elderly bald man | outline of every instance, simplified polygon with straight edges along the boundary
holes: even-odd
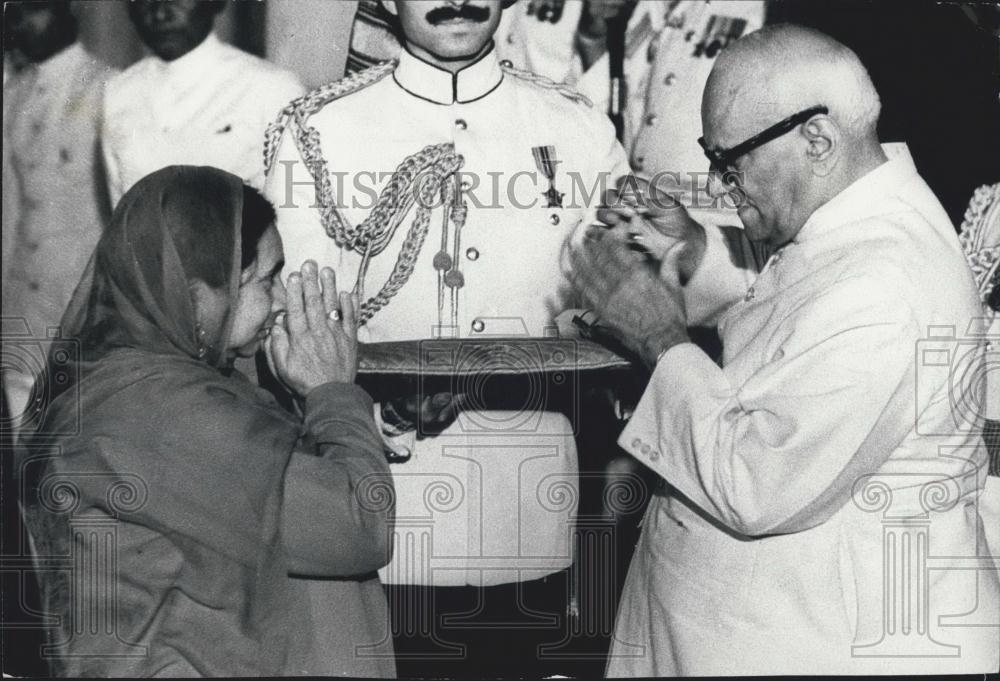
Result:
[[[982,404],[982,395],[961,394],[954,386],[970,367],[948,358],[979,360],[982,349],[969,322],[979,317],[976,292],[948,217],[905,153],[888,155],[875,134],[880,100],[856,54],[821,33],[787,25],[764,28],[731,45],[717,60],[703,94],[703,145],[715,171],[712,192],[735,197],[746,236],[773,253],[741,298],[729,301],[718,325],[725,350],[720,368],[687,339],[687,314],[705,285],[732,292],[743,275],[717,252],[721,241],[664,200],[635,208],[617,203],[599,214],[609,229],[596,228],[572,254],[576,283],[604,320],[653,370],[649,385],[618,443],[663,478],[645,518],[622,597],[607,669],[609,676],[772,674],[983,672],[998,669],[998,578],[979,540],[983,527],[975,505],[985,477],[985,453],[972,415],[961,412],[962,404]]]

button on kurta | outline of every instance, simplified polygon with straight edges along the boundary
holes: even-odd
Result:
[[[466,250],[466,255],[467,259],[471,261],[475,261],[479,259],[480,253],[475,247],[471,247]]]
[[[479,333],[484,331],[485,327],[485,322],[481,319],[478,318],[472,321],[471,327],[473,332]]]
[[[455,122],[455,126],[460,130],[466,130],[468,126],[467,122],[463,119],[457,119]]]
[[[560,218],[558,214],[554,213],[550,215],[550,223],[553,225],[558,225],[560,222]]]

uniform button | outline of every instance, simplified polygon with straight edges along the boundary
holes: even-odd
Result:
[[[642,170],[644,166],[644,160],[645,160],[643,156],[637,156],[633,161],[633,168],[636,170]]]
[[[635,438],[632,442],[632,447],[634,448],[638,448],[642,444],[640,439],[639,438]]]
[[[672,85],[676,78],[676,73],[671,72],[666,75],[664,82],[665,85],[670,86]]]
[[[658,460],[660,456],[660,452],[656,450],[653,450],[650,454],[651,461],[652,460]]]
[[[748,302],[754,299],[755,295],[755,291],[753,287],[750,287],[747,292],[744,298],[744,301]]]
[[[509,44],[513,44],[515,40],[513,34],[509,34],[507,37],[507,43]]]
[[[471,327],[474,332],[479,333],[485,330],[485,322],[478,318],[472,321]]]
[[[463,119],[458,119],[455,121],[455,125],[458,129],[462,130],[466,130],[468,126],[466,121]]]
[[[646,125],[650,126],[655,124],[657,117],[655,113],[650,113],[645,117],[645,121]]]
[[[500,66],[508,68],[511,68],[513,65],[511,61],[506,59],[500,61]]]
[[[554,213],[550,215],[550,223],[553,225],[558,225],[560,222],[560,218],[558,214]]]
[[[460,187],[462,191],[467,191],[471,188],[471,183],[467,180],[462,180],[460,184]]]
[[[644,455],[649,455],[651,450],[651,449],[650,445],[644,443],[641,447],[641,453]]]
[[[456,159],[457,160],[459,164],[464,164],[465,159],[463,154],[457,154]]]
[[[475,261],[479,259],[480,253],[475,247],[471,247],[466,250],[466,255],[467,259],[471,261]]]

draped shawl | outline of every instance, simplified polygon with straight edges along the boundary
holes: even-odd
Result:
[[[290,647],[287,567],[280,536],[283,475],[302,427],[278,406],[270,395],[225,368],[223,351],[239,286],[243,184],[239,178],[214,168],[175,166],[156,171],[136,184],[120,201],[63,318],[63,340],[50,357],[46,408],[40,429],[25,442],[20,470],[27,488],[25,515],[33,538],[46,610],[60,618],[50,651],[54,673],[69,675],[260,675],[280,673]],[[190,285],[195,278],[209,283],[227,302],[222,318],[197,324]]]

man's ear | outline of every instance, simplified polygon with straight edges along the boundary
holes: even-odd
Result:
[[[379,0],[379,2],[386,12],[390,14],[395,17],[398,17],[398,11],[394,0]]]
[[[841,132],[835,122],[827,115],[816,115],[802,126],[802,134],[808,142],[807,155],[815,174],[822,176],[828,175],[835,168],[841,139]]]

